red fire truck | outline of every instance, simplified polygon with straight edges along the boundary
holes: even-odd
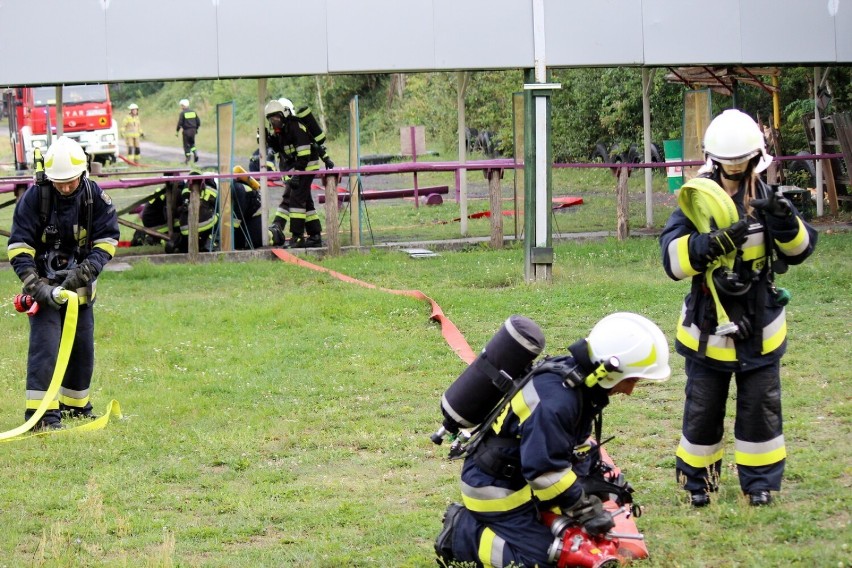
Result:
[[[63,134],[78,141],[94,160],[103,163],[115,162],[119,152],[118,127],[113,115],[108,86],[103,84],[62,86]],[[33,163],[33,148],[40,147],[44,152],[57,132],[56,105],[56,86],[40,87],[17,87],[8,89],[3,93],[4,102],[9,118],[9,131],[17,169],[25,169]]]

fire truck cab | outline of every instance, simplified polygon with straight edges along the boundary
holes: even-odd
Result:
[[[62,97],[63,134],[79,142],[92,160],[104,163],[116,162],[119,151],[118,125],[114,119],[108,86],[103,84],[62,86]],[[57,134],[56,99],[56,86],[38,87],[15,87],[6,90],[3,95],[5,106],[9,116],[10,137],[17,169],[26,169],[33,164],[33,148],[41,148],[44,152]]]

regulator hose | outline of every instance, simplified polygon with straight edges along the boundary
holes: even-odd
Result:
[[[702,234],[708,234],[715,230],[728,228],[740,218],[733,200],[721,186],[711,179],[696,177],[686,182],[681,188],[678,194],[678,204],[685,215]],[[734,334],[738,329],[737,325],[731,321],[721,302],[714,282],[713,273],[718,267],[732,269],[738,252],[735,250],[717,258],[708,264],[705,279],[706,285],[712,296],[716,307],[717,323],[716,333],[722,335]]]
[[[67,307],[62,329],[57,360],[49,386],[41,402],[33,414],[25,423],[18,427],[8,431],[0,433],[0,442],[12,441],[29,431],[38,423],[56,396],[62,383],[69,361],[76,334],[79,306],[78,294],[69,290],[62,290],[59,297],[64,299]],[[113,399],[109,404],[106,414],[96,419],[67,430],[54,430],[50,433],[59,433],[69,431],[84,431],[100,429],[104,427],[111,416],[121,417],[120,405]]]

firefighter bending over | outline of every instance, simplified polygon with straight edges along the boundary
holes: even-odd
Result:
[[[323,145],[326,136],[319,128],[308,109],[296,113],[291,102],[287,99],[270,100],[264,109],[269,125],[265,132],[267,145],[279,155],[279,165],[282,172],[293,169],[299,172],[317,172],[322,159],[328,168],[334,167]],[[282,199],[270,228],[273,234],[273,245],[283,244],[287,248],[317,248],[322,246],[321,234],[322,228],[310,191],[314,175],[294,175],[288,179]],[[291,239],[285,244],[282,239],[288,220],[290,224]],[[315,129],[308,127],[316,125]]]
[[[75,340],[57,399],[51,402],[35,429],[60,429],[62,417],[92,417],[90,386],[94,365],[94,320],[92,308],[98,275],[114,255],[119,237],[117,214],[109,196],[93,181],[86,177],[87,157],[80,144],[62,135],[51,145],[44,158],[44,173],[39,175],[40,164],[36,161],[38,183],[29,187],[16,207],[8,247],[10,263],[23,284],[23,292],[32,296],[39,305],[38,311],[29,319],[30,335],[27,369],[25,419],[29,419],[43,400],[50,383],[56,362],[66,307],[58,301],[60,288],[76,291],[80,302]]]
[[[553,553],[554,535],[540,520],[540,512],[559,512],[594,537],[604,534],[614,527],[614,521],[598,496],[584,490],[582,476],[586,468],[580,449],[588,447],[589,438],[612,394],[630,394],[638,380],[663,381],[670,377],[668,342],[656,324],[640,315],[624,312],[609,315],[596,324],[589,335],[570,346],[568,354],[541,363],[503,399],[490,427],[486,421],[480,443],[465,457],[461,477],[462,504],[451,503],[444,516],[444,526],[434,543],[440,566],[556,566]],[[464,387],[452,389],[465,378],[464,373],[443,397],[444,416],[465,414],[453,396],[464,390],[475,396],[468,404],[478,404],[484,389]],[[465,373],[472,377],[477,368],[506,369],[506,365],[493,362],[480,366],[480,359],[490,355],[489,346]],[[522,343],[531,343],[520,325],[514,325],[509,335]],[[512,350],[511,346],[493,350],[498,355]]]

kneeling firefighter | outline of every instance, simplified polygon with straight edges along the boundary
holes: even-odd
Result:
[[[780,490],[787,451],[782,430],[780,360],[786,349],[786,308],[790,294],[775,285],[775,276],[804,261],[814,250],[818,235],[788,199],[765,184],[758,175],[773,161],[766,151],[763,134],[757,123],[743,112],[731,108],[713,119],[704,135],[704,149],[707,161],[696,177],[685,184],[678,196],[679,207],[672,213],[659,239],[665,273],[674,280],[691,279],[692,285],[680,311],[674,348],[685,358],[686,384],[681,439],[676,452],[676,475],[695,508],[705,506],[718,488],[722,462],[725,409],[731,380],[735,376],[737,392],[734,431],[734,453],[741,490],[753,507],[771,503],[771,492]]]
[[[199,191],[198,234],[199,251],[212,251],[216,244],[212,241],[211,237],[219,219],[217,206],[218,190],[215,180],[210,179],[191,180],[182,188],[180,200],[177,210],[180,227],[180,234],[176,235],[173,241],[166,243],[165,248],[166,253],[188,252],[189,238],[189,231],[190,199],[193,188]],[[202,172],[194,168],[188,174],[192,176],[201,176]]]
[[[630,394],[638,380],[663,381],[670,377],[668,341],[658,327],[649,320],[636,314],[623,312],[609,315],[596,324],[588,337],[573,343],[564,356],[545,359],[530,370],[531,362],[545,346],[542,333],[532,320],[512,315],[476,359],[444,394],[441,405],[445,420],[436,437],[446,431],[452,433],[476,423],[472,437],[456,448],[455,454],[465,457],[461,475],[462,504],[451,504],[444,515],[444,525],[434,544],[440,565],[510,566],[557,566],[563,541],[540,520],[543,513],[563,514],[568,524],[578,525],[593,538],[607,533],[614,525],[612,514],[604,510],[600,497],[583,490],[584,452],[593,429],[600,431],[601,414],[612,393]],[[483,412],[489,403],[496,405],[486,417]],[[495,402],[495,389],[506,393]]]

